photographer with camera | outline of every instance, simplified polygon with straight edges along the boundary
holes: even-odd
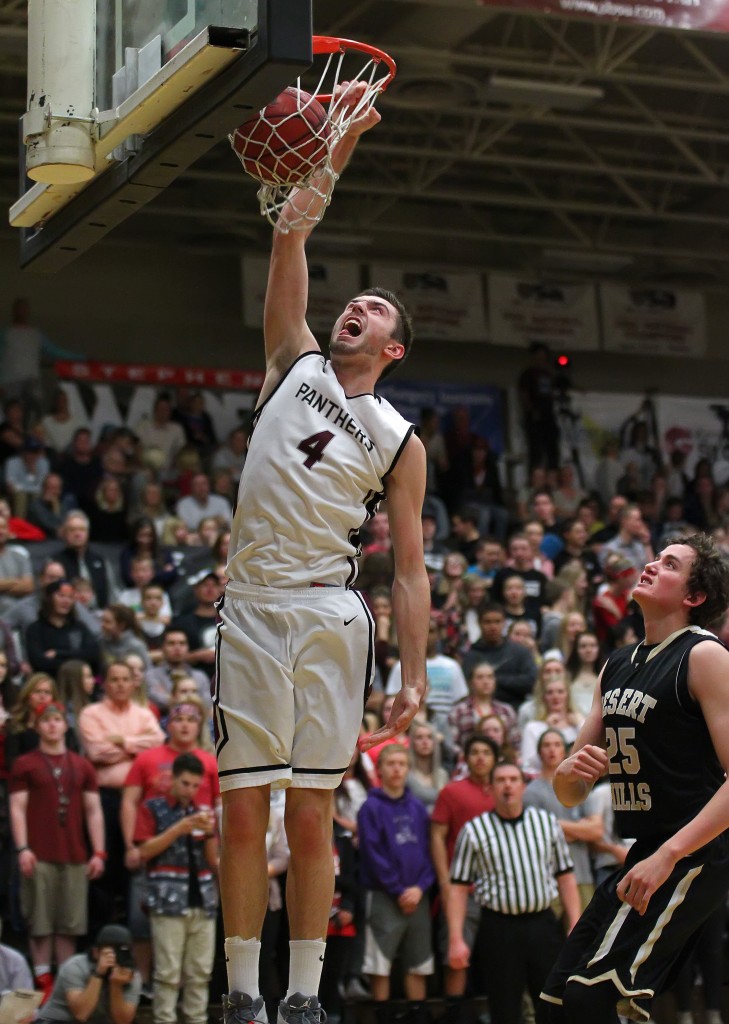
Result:
[[[39,1014],[35,1024],[51,1024],[55,1022],[82,1022],[86,1024],[131,1024],[136,1015],[141,988],[141,976],[135,971],[131,948],[131,933],[121,925],[105,925],[100,930],[89,954],[79,954],[66,961],[60,969],[50,998]]]

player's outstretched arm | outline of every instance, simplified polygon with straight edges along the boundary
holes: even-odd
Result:
[[[425,453],[421,440],[413,434],[408,441],[393,472],[388,479],[386,488],[387,506],[395,563],[395,577],[392,590],[392,603],[399,645],[402,682],[387,723],[360,743],[361,749],[365,750],[406,730],[418,709],[426,687],[426,650],[429,625],[430,587],[424,563],[421,521],[421,512],[425,489]]]
[[[305,244],[325,203],[324,190],[317,189],[317,179],[315,175],[309,188],[293,190],[284,207],[274,230],[264,315],[264,334],[267,374],[261,398],[265,398],[295,359],[305,352],[318,350],[319,346],[306,321],[308,297],[308,269],[305,252]],[[347,164],[361,135],[380,121],[380,115],[371,107],[353,122],[334,148],[332,154],[332,167],[338,175]],[[341,104],[346,109],[356,105],[366,88],[365,83],[342,83],[337,88],[332,102]],[[290,229],[290,223],[299,221],[303,210],[311,227]]]
[[[608,770],[608,758],[604,746],[605,740],[602,719],[601,686],[598,680],[593,698],[593,703],[576,739],[570,755],[558,766],[553,782],[554,791],[562,804],[568,807],[576,806],[585,800],[596,781]]]

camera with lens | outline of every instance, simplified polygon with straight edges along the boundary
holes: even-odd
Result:
[[[116,961],[117,966],[124,968],[132,969],[135,967],[135,963],[131,947],[128,945],[123,944],[115,947]]]

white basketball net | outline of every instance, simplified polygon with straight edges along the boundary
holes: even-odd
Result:
[[[261,183],[257,195],[262,215],[281,231],[306,230],[319,222],[329,204],[338,176],[332,166],[331,158],[333,149],[355,120],[368,111],[388,82],[390,77],[380,58],[356,51],[343,49],[328,54],[316,88],[306,87],[313,97],[326,97],[324,105],[328,116],[329,132],[327,137],[326,125],[306,138],[298,147],[288,145],[278,131],[288,118],[275,124],[266,119],[264,111],[260,112],[261,121],[269,127],[279,160],[280,174],[272,174],[268,164],[264,173],[267,178],[276,177],[274,183]],[[340,94],[334,98],[341,81],[366,82],[367,88],[354,107],[346,106]],[[280,161],[282,147],[296,154],[296,170],[292,170]],[[315,146],[316,163],[301,151],[311,147],[311,139],[321,138],[321,146]],[[354,74],[350,66],[352,54],[365,58],[366,64]],[[235,150],[236,133],[231,133],[229,140],[242,164],[246,154]],[[310,103],[305,101],[289,117],[297,117]],[[272,145],[268,142],[263,148],[275,159]],[[285,220],[280,220],[281,212],[288,203]],[[301,91],[304,87],[299,77],[295,86]],[[259,181],[259,177],[247,169],[244,163],[244,170]],[[345,57],[349,57],[344,78]]]

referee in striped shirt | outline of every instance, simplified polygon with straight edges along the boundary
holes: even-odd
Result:
[[[525,987],[532,997],[538,1024],[544,1019],[544,1005],[538,995],[561,948],[565,933],[550,906],[559,893],[569,931],[580,915],[580,900],[569,852],[556,816],[539,808],[524,808],[523,799],[526,783],[518,765],[501,761],[493,770],[491,783],[496,808],[469,821],[459,833],[451,866],[451,896],[447,906],[449,937],[448,964],[455,970],[469,965],[469,950],[462,936],[469,888],[473,883],[482,911],[473,956],[477,989],[484,991],[488,998],[492,1024],[520,1024],[522,1000]]]

